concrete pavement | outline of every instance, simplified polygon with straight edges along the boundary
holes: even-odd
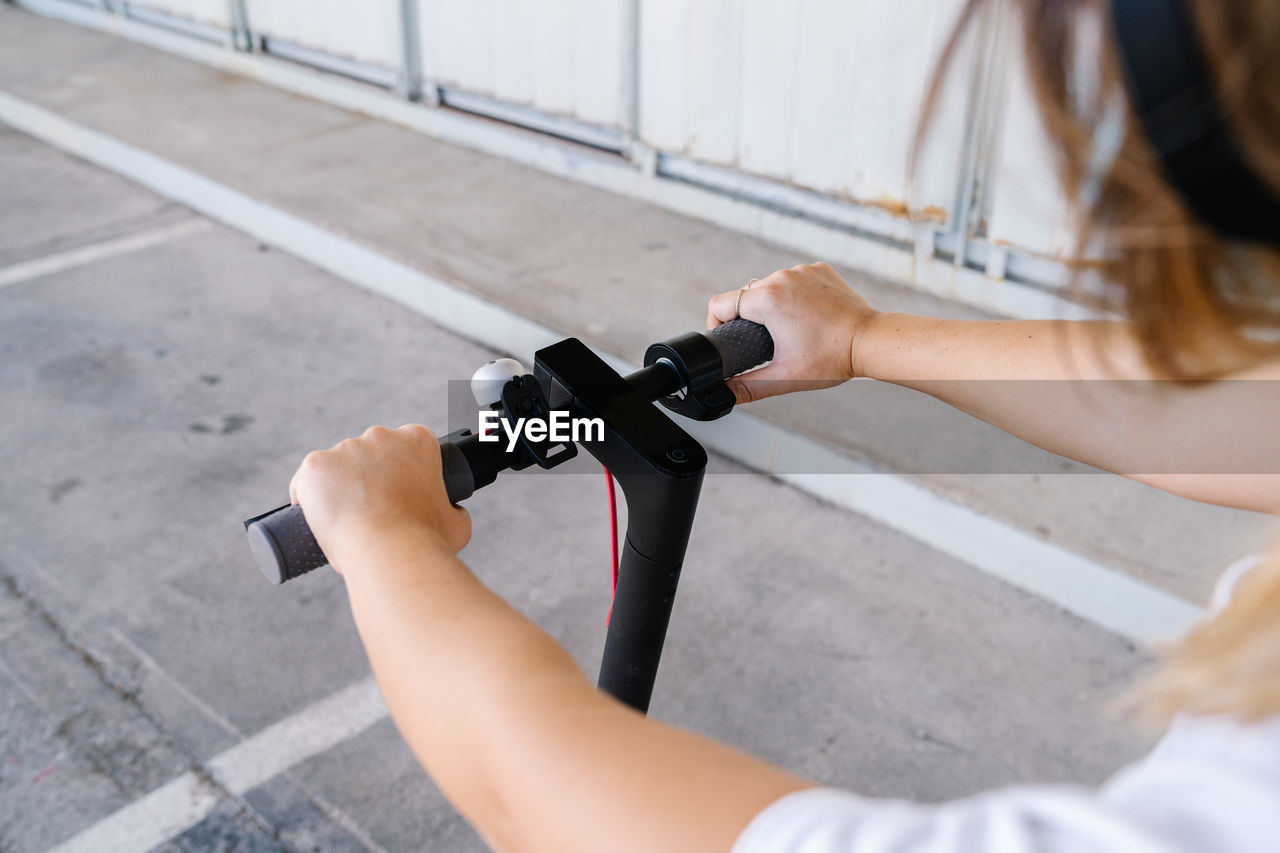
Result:
[[[103,821],[180,779],[194,780],[175,789],[206,809],[161,850],[476,850],[480,842],[433,789],[385,718],[241,791],[224,770],[228,754],[251,741],[264,762],[289,762],[253,736],[281,722],[314,720],[319,704],[369,677],[337,577],[323,573],[277,589],[266,585],[249,563],[239,521],[279,500],[300,455],[376,423],[445,423],[446,383],[494,355],[413,313],[212,223],[206,230],[0,287],[0,507],[0,849],[37,852],[86,831],[101,841]],[[941,799],[1019,781],[1097,782],[1147,744],[1101,710],[1147,661],[1132,645],[883,527],[719,460],[707,482],[653,705],[655,715],[729,741],[823,781],[875,795]],[[484,579],[564,642],[591,673],[600,653],[607,600],[607,539],[601,477],[593,470],[579,475],[513,475],[471,500],[476,536],[464,555]],[[24,203],[0,205],[0,256],[15,264],[184,221],[194,214],[9,130],[0,132],[0,190],[27,193]],[[171,809],[155,818],[183,827]]]

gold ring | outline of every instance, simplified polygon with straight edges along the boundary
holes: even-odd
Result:
[[[735,316],[740,318],[740,306],[743,294],[756,282],[760,280],[756,278],[748,280],[748,283],[739,289],[737,294],[737,298],[735,302]]]

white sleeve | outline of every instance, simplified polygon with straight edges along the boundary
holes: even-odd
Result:
[[[1108,805],[1092,792],[1068,787],[1026,787],[999,791],[938,806],[921,806],[904,802],[872,800],[834,789],[813,789],[785,796],[759,814],[737,840],[732,853],[982,853],[1078,853],[1121,850],[1125,853],[1181,853],[1182,848]]]

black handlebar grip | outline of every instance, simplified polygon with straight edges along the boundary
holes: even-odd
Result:
[[[725,379],[740,374],[771,360],[774,355],[773,339],[765,326],[738,317],[709,331],[705,333],[720,354]]]
[[[289,504],[247,521],[246,530],[250,549],[262,572],[271,583],[280,584],[328,564],[328,560],[313,536],[300,506]],[[451,503],[456,504],[472,495],[475,489],[474,477],[469,461],[454,442],[441,442],[442,473],[447,494]]]
[[[450,503],[455,505],[471,496],[476,489],[474,473],[470,463],[459,446],[451,441],[445,441],[440,443],[443,480]]]
[[[279,584],[326,565],[328,561],[310,530],[301,507],[297,505],[286,505],[245,523],[250,550],[263,574],[273,583]]]

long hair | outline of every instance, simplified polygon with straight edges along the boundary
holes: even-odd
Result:
[[[1019,17],[1025,51],[1025,66],[1043,124],[1052,142],[1060,181],[1078,224],[1072,268],[1094,270],[1104,286],[1086,297],[1127,318],[1154,376],[1189,382],[1209,381],[1280,354],[1280,250],[1228,241],[1198,220],[1168,180],[1133,111],[1110,27],[1108,0],[1008,0],[1007,7]],[[1250,721],[1280,713],[1280,550],[1279,546],[1245,580],[1225,610],[1187,635],[1136,694],[1147,719],[1166,719],[1176,713],[1232,715]],[[1222,112],[1250,167],[1280,198],[1280,3],[1270,0],[1168,0],[1188,4]],[[927,135],[933,103],[966,33],[996,12],[995,0],[968,0],[940,61],[926,102],[917,144]],[[1112,157],[1099,158],[1099,138],[1119,118],[1124,122],[1123,137]],[[1083,76],[1079,64],[1085,55],[1096,64]],[[1081,92],[1085,75],[1094,91]]]

